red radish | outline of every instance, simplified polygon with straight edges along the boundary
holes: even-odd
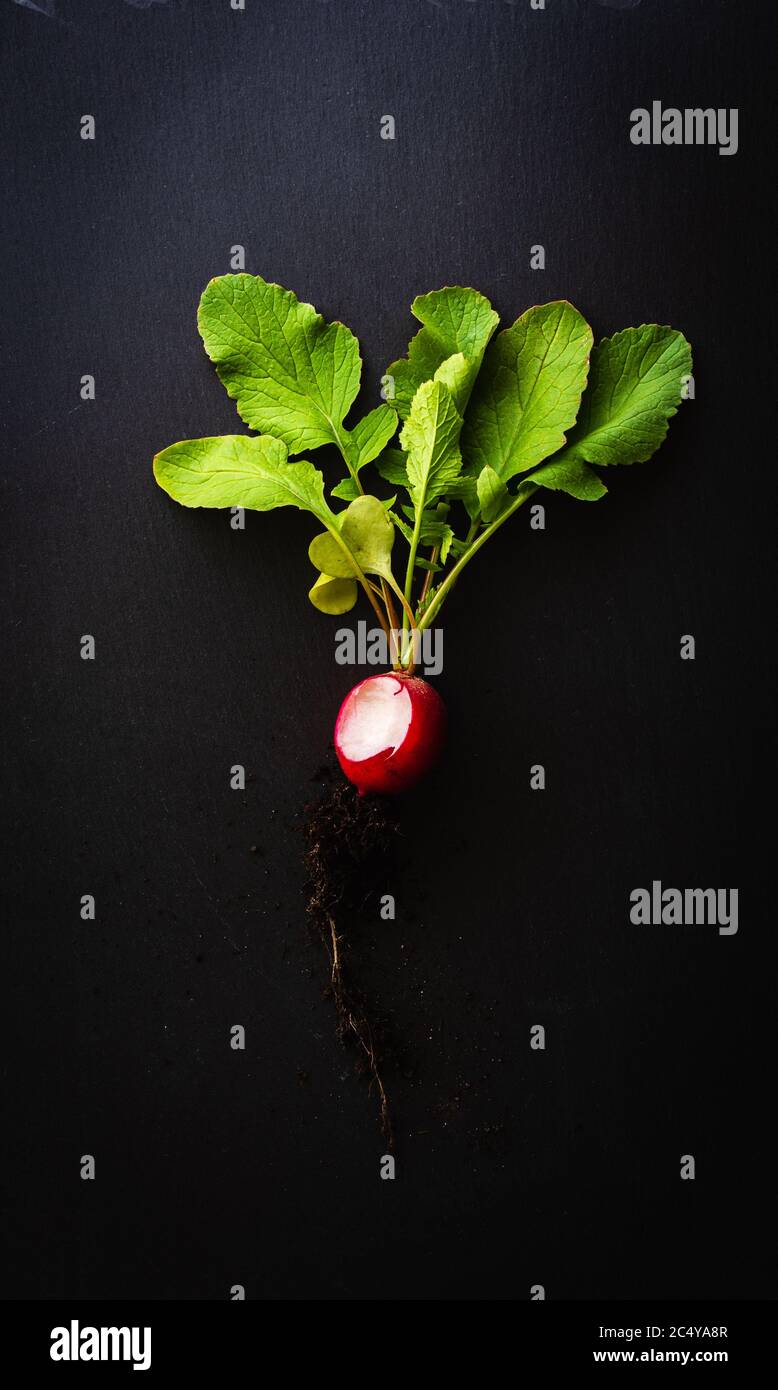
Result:
[[[441,752],[446,738],[447,712],[440,695],[423,679],[400,672],[392,672],[369,677],[352,689],[343,702],[336,721],[334,739],[338,760],[347,778],[356,785],[360,794],[394,795],[411,788],[433,767]]]

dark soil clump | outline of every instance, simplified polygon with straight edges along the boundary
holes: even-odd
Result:
[[[399,829],[394,804],[383,798],[361,798],[352,785],[338,782],[307,808],[304,826],[307,912],[316,935],[322,942],[328,955],[330,974],[327,992],[335,1003],[338,1038],[356,1052],[356,1069],[366,1077],[378,1096],[381,1128],[390,1149],[394,1139],[389,1102],[382,1077],[389,1046],[385,1021],[369,1005],[350,975],[349,944],[371,899],[378,919],[377,898],[387,879],[387,861],[393,857],[393,843]]]

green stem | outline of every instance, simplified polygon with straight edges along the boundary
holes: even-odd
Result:
[[[406,571],[404,594],[405,598],[403,618],[403,632],[407,631],[409,626],[409,616],[412,594],[412,590],[416,564],[416,558],[420,537],[422,517],[422,510],[417,508]]]
[[[433,568],[438,562],[441,547],[440,542],[432,547],[429,558],[430,567],[425,575],[417,606],[417,613],[421,612],[431,585],[433,574]],[[441,522],[445,524],[450,508],[448,503],[442,501],[437,504],[436,514]]]
[[[331,420],[330,424],[333,430],[333,437],[340,451],[348,471],[351,477],[355,483],[360,493],[364,491],[359,480],[358,474],[352,465],[350,455],[349,444],[347,433],[335,427]]]
[[[384,621],[377,607],[375,600],[371,598],[373,606],[377,613],[387,635],[396,628],[396,618],[388,589],[385,581],[381,577],[381,593],[387,620]],[[342,431],[335,428],[330,420],[337,443],[345,464],[360,494],[364,495],[364,491],[357,472],[352,466],[349,455],[349,448],[347,438]]]
[[[431,625],[459,575],[470,560],[509,517],[538,489],[534,486],[527,483],[497,520],[484,528],[460,558],[436,592],[429,606],[418,622],[418,630],[422,631]],[[474,522],[469,533],[473,534],[478,525]]]
[[[406,648],[401,654],[400,659],[403,664],[407,663],[405,669],[412,675],[415,664],[415,636],[417,629],[412,607],[393,577],[387,576],[387,582],[396,594],[403,607],[403,634],[411,627],[411,642],[410,649]]]
[[[362,586],[376,614],[388,641],[391,641],[389,624],[385,615],[380,606],[370,583],[356,561],[351,551],[336,528],[326,523],[328,530],[348,559],[354,571],[354,575]]]
[[[440,544],[434,546],[430,552],[429,561],[430,567],[427,571],[424,579],[417,606],[418,611],[421,612],[432,582],[433,572],[433,568],[438,562],[440,551]]]

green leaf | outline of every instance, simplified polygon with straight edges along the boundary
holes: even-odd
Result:
[[[393,523],[403,536],[410,546],[412,542],[413,534],[413,529],[404,519],[392,510],[389,514]]]
[[[309,557],[313,565],[323,573],[338,578],[351,578],[355,573],[354,560],[363,573],[373,573],[386,577],[391,575],[391,552],[394,540],[394,526],[383,504],[372,495],[359,496],[337,519],[339,538],[328,531],[314,538],[309,548]]]
[[[568,459],[562,454],[559,458],[544,464],[535,472],[523,479],[521,486],[533,484],[551,489],[565,492],[579,500],[594,501],[605,495],[608,490],[601,481],[599,475],[585,463],[574,459]]]
[[[439,381],[447,387],[460,414],[464,414],[481,362],[481,358],[475,359],[466,357],[460,352],[446,359],[434,373],[433,380]]]
[[[467,541],[454,537],[450,545],[450,551],[454,557],[458,559],[462,557],[471,547],[465,542]]]
[[[331,489],[331,496],[349,502],[355,500],[360,494],[359,488],[354,478],[349,476],[341,481]]]
[[[357,581],[352,578],[337,578],[321,573],[308,593],[310,601],[319,611],[332,615],[341,615],[351,610],[356,603],[358,592]]]
[[[489,465],[485,465],[477,479],[477,490],[481,514],[485,523],[490,524],[500,515],[509,499],[507,487],[503,481]]]
[[[418,609],[417,617],[420,617],[427,609],[440,586],[432,584],[423,601],[420,601]]]
[[[477,480],[474,476],[464,475],[448,484],[446,497],[451,500],[460,500],[465,507],[471,520],[476,521],[480,516],[480,503],[477,488]]]
[[[579,312],[565,300],[528,309],[512,326],[498,335],[486,353],[483,366],[470,401],[462,437],[462,445],[468,473],[478,475],[488,463],[504,483],[533,467],[565,444],[565,432],[575,421],[587,375],[593,333]]]
[[[458,355],[467,360],[466,368],[460,361],[453,369],[457,380],[452,383],[449,373],[444,374],[444,384],[456,387],[452,391],[461,412],[465,405],[482,360],[486,346],[500,319],[485,297],[473,289],[461,287],[448,287],[415,298],[411,311],[423,326],[410,343],[407,357],[391,364],[386,371],[394,380],[393,404],[403,420],[408,417],[415,394],[421,384],[434,378],[436,373],[447,360]]]
[[[174,499],[185,506],[218,508],[240,506],[261,512],[284,506],[293,506],[312,512],[327,524],[334,519],[324,498],[323,475],[307,460],[287,463],[287,448],[281,441],[266,435],[256,437],[236,435],[187,440],[171,445],[155,457],[153,467],[157,483]]]
[[[440,559],[444,565],[446,561],[454,539],[454,533],[452,528],[448,524],[444,525],[443,533],[440,540]]]
[[[211,279],[201,298],[197,321],[205,348],[230,396],[235,400],[242,419],[253,429],[274,434],[294,453],[339,440],[343,420],[357,394],[362,370],[358,342],[349,329],[340,323],[327,324],[310,304],[301,303],[293,293],[258,277],[240,273]]]
[[[410,414],[401,433],[400,441],[408,456],[407,466],[409,490],[416,510],[422,511],[437,498],[445,495],[449,484],[460,476],[462,465],[459,443],[462,420],[447,389],[442,383],[431,381],[421,385],[416,393]]]
[[[397,429],[398,417],[394,409],[385,404],[376,408],[360,420],[347,437],[353,469],[356,474],[367,464],[373,461],[389,443]]]
[[[603,466],[641,462],[650,458],[665,438],[669,420],[675,413],[680,402],[685,378],[691,373],[691,346],[679,331],[659,325],[643,325],[636,328],[629,328],[603,341],[593,350],[589,381],[577,423],[568,438],[564,456]]]
[[[347,477],[331,489],[331,495],[336,498],[350,502],[355,500],[362,494],[356,481],[351,477]],[[380,499],[384,508],[391,509],[396,501],[396,495],[388,499]]]
[[[387,448],[378,456],[374,465],[382,478],[394,485],[401,485],[408,488],[407,456],[402,450],[394,448]]]
[[[453,529],[433,511],[427,510],[422,514],[419,531],[419,541],[423,544],[439,545],[444,546],[447,554],[453,537]],[[416,514],[413,508],[403,506],[402,511],[412,524],[415,520]]]

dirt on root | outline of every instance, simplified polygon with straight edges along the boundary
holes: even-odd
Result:
[[[361,797],[350,783],[337,783],[306,808],[304,826],[307,912],[313,930],[325,948],[329,964],[329,982],[325,992],[334,1000],[338,1038],[355,1053],[355,1069],[365,1076],[378,1098],[381,1130],[390,1149],[395,1145],[389,1098],[384,1083],[384,1063],[392,1048],[385,1018],[369,1003],[351,975],[350,946],[367,902],[378,894],[386,881],[398,827],[396,806],[386,799]]]

